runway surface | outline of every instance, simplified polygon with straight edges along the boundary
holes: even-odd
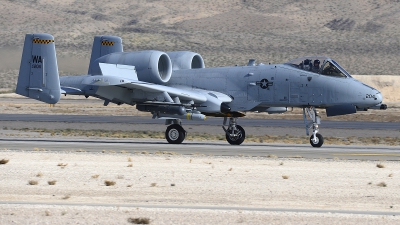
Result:
[[[51,115],[29,114],[1,114],[0,121],[16,121],[39,122],[56,122],[79,123],[112,123],[135,124],[165,124],[164,120],[151,119],[151,117],[131,116],[100,116],[78,115]],[[321,121],[321,127],[325,128],[348,129],[386,130],[400,130],[400,122],[371,122],[349,121]],[[237,123],[245,127],[291,127],[304,128],[304,120],[283,120],[279,119],[275,120],[267,119],[252,119],[240,118]],[[208,125],[221,126],[223,122],[223,118],[208,118],[204,121],[192,121],[184,120],[183,123],[188,124]]]
[[[292,158],[321,159],[338,159],[361,160],[400,160],[400,148],[387,146],[336,146],[332,145],[319,148],[314,148],[307,144],[274,144],[244,143],[239,146],[232,146],[223,141],[207,142],[201,142],[187,141],[178,145],[168,144],[165,140],[157,139],[135,139],[131,140],[109,139],[34,139],[20,138],[16,139],[10,138],[1,138],[0,143],[1,149],[10,150],[37,151],[63,151],[101,153],[117,153],[148,154],[170,154],[193,155],[218,156],[234,156],[267,157]]]
[[[207,206],[180,205],[161,205],[139,204],[126,204],[86,203],[59,203],[61,202],[53,203],[26,201],[0,201],[0,205],[30,205],[53,206],[80,206],[103,207],[126,207],[133,208],[172,209],[186,209],[205,210],[209,210],[244,211],[274,212],[284,212],[307,213],[315,213],[338,214],[353,214],[363,215],[396,216],[400,216],[400,212],[380,211],[369,211],[347,210],[340,210],[318,209],[305,209],[283,208],[275,208],[245,207],[241,207]]]

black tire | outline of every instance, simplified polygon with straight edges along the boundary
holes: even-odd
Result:
[[[167,141],[171,144],[181,144],[185,138],[186,137],[186,133],[184,129],[180,125],[176,124],[171,124],[173,125],[168,126],[165,133],[165,137]]]
[[[232,136],[229,134],[228,133],[231,133],[231,130],[228,129],[228,132],[226,135],[226,140],[232,145],[240,145],[245,139],[245,131],[240,125],[236,125],[236,133],[235,131],[236,136]]]
[[[317,133],[316,135],[316,139],[317,139],[315,142],[311,139],[313,139],[313,135],[310,136],[310,144],[314,147],[321,147],[323,145],[324,141],[323,136],[321,134]]]

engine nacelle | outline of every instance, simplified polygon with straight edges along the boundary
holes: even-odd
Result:
[[[112,53],[101,57],[96,60],[95,67],[92,71],[92,75],[102,74],[98,63],[120,64],[125,65],[135,66],[135,68],[138,76],[138,80],[151,83],[162,84],[166,83],[170,80],[172,72],[172,64],[170,58],[166,53],[154,50],[148,50],[150,51],[128,52],[122,52]]]
[[[175,70],[186,69],[190,69],[205,68],[204,60],[203,59],[200,54],[194,52],[186,51],[177,51],[175,52],[167,52],[167,53],[171,60],[172,64],[172,69]]]

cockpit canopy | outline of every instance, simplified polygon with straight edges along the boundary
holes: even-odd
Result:
[[[331,59],[327,57],[323,56],[305,56],[307,57],[303,57],[292,60],[286,63],[285,64],[299,69],[324,75],[329,76],[345,78],[350,77],[352,76],[338,64],[338,63]]]

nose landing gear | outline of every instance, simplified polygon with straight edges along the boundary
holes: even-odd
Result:
[[[318,113],[315,107],[311,106],[303,108],[303,114],[304,122],[306,127],[306,131],[307,137],[309,134],[309,129],[312,128],[313,130],[312,134],[310,137],[310,144],[314,147],[321,147],[323,144],[324,140],[322,135],[318,133],[319,129],[319,125],[321,120],[320,116],[318,116]],[[312,122],[307,123],[307,114]]]

